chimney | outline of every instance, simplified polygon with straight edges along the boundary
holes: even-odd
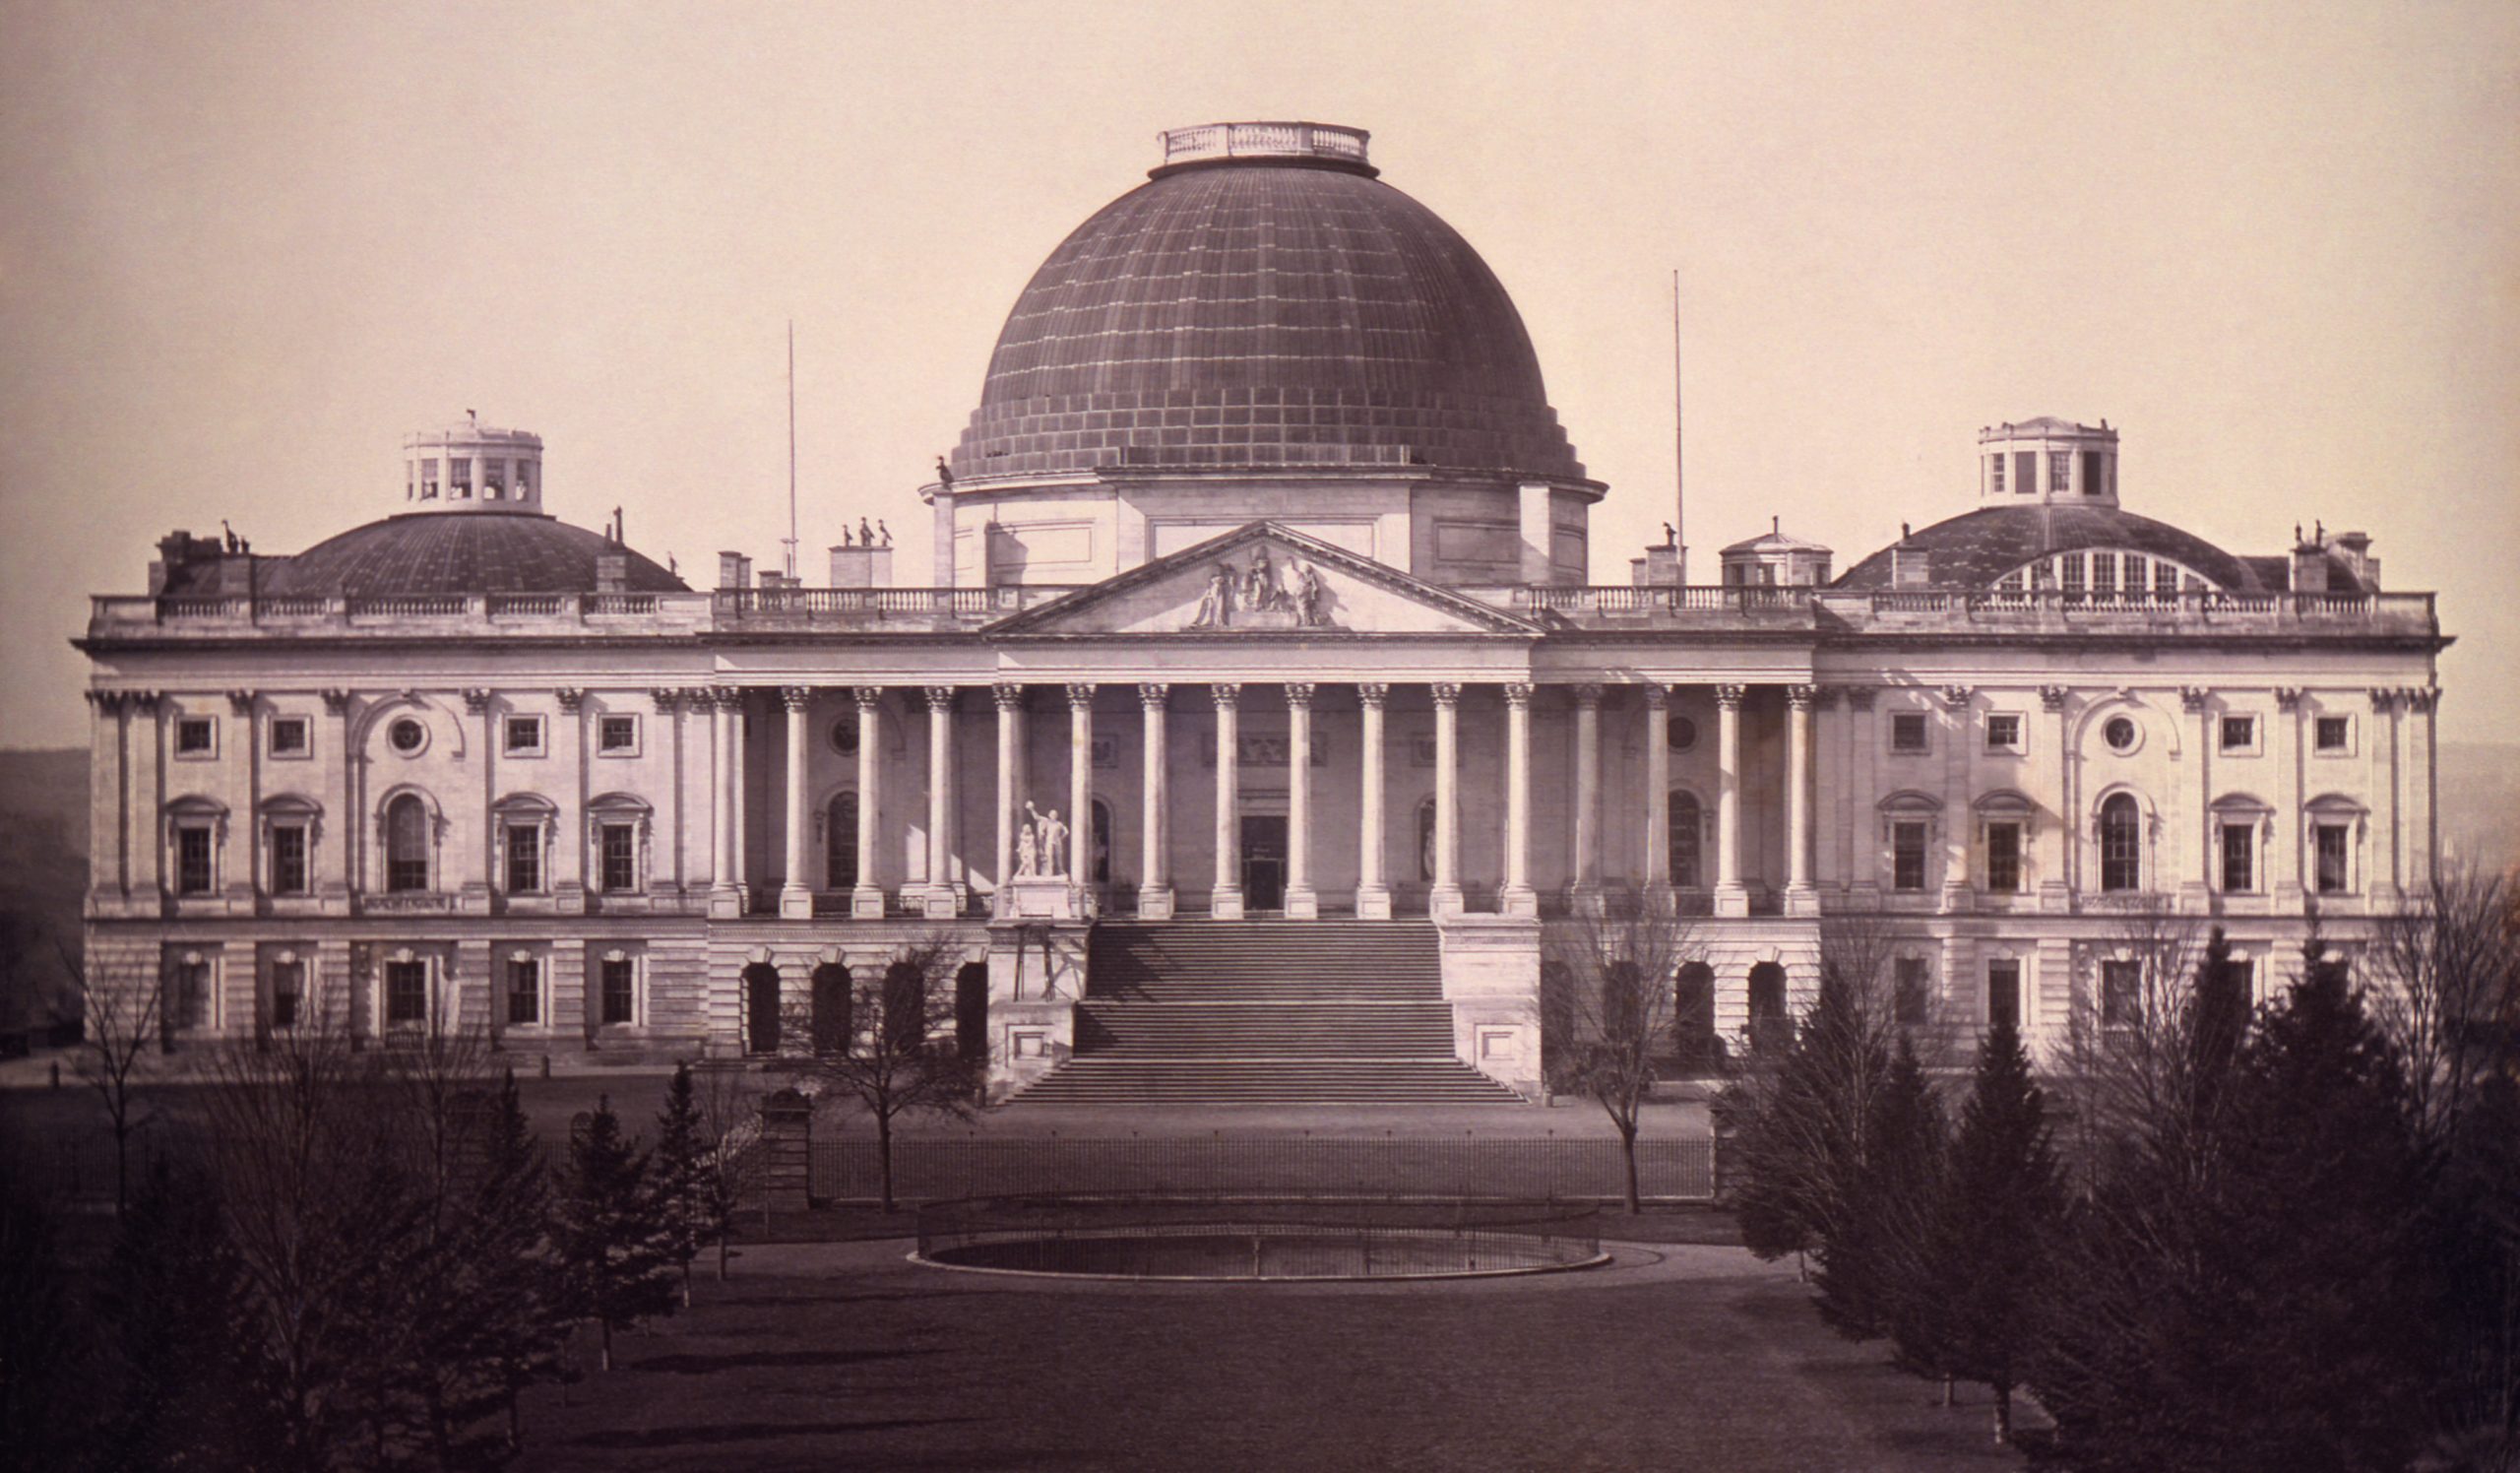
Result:
[[[741,590],[750,583],[750,559],[739,552],[722,550],[719,555],[720,559],[719,588],[723,590]]]
[[[2380,561],[2369,555],[2370,537],[2361,531],[2333,534],[2328,541],[2333,551],[2346,562],[2362,591],[2377,592],[2380,586]]]
[[[1891,548],[1891,583],[1894,588],[1919,588],[1931,586],[1932,580],[1929,551],[1904,540]]]
[[[597,555],[596,591],[599,593],[620,593],[626,591],[627,577],[627,554],[616,542]]]
[[[1681,584],[1680,550],[1676,545],[1666,544],[1646,546],[1642,556],[1631,559],[1631,576],[1633,586],[1677,587]]]

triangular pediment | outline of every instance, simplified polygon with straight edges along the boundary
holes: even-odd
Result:
[[[1256,522],[993,624],[990,634],[1068,637],[1098,635],[1283,638],[1344,634],[1487,636],[1540,634],[1541,626],[1314,538],[1266,522]]]

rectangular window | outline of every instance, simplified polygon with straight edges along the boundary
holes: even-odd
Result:
[[[1930,985],[1927,959],[1922,957],[1903,956],[1895,959],[1894,1003],[1894,1019],[1900,1026],[1922,1026],[1927,1021],[1930,1005]]]
[[[2255,749],[2257,742],[2257,723],[2253,714],[2222,717],[2219,724],[2219,746],[2223,753],[2246,753]]]
[[[2014,491],[2019,494],[2034,494],[2037,490],[2037,454],[2031,451],[2018,451],[2013,454]]]
[[[425,1024],[427,1017],[428,964],[422,960],[387,961],[384,970],[385,991],[384,1007],[386,1025]]]
[[[598,728],[598,746],[599,754],[614,755],[632,755],[638,751],[639,741],[638,721],[636,716],[607,714],[599,718]]]
[[[511,957],[508,963],[506,1020],[509,1026],[536,1025],[540,1020],[540,968],[538,960],[531,957]]]
[[[633,892],[637,887],[636,825],[624,823],[606,823],[600,827],[599,884],[603,891],[613,893]]]
[[[2018,1029],[2021,1018],[2021,968],[2018,959],[1998,958],[1989,961],[1987,972],[1987,1019],[1989,1027],[2007,1023]]]
[[[2349,846],[2350,828],[2344,824],[2322,823],[2314,828],[2314,851],[2315,884],[2317,892],[2323,894],[2346,893],[2350,888]]]
[[[2080,597],[2086,592],[2086,555],[2079,553],[2061,555],[2058,560],[2060,590],[2066,595]]]
[[[2146,557],[2130,553],[2121,556],[2122,585],[2126,594],[2130,597],[2140,596],[2146,591],[2148,577],[2148,565]]]
[[[1987,869],[1989,890],[2000,893],[2016,893],[2022,888],[2022,825],[2012,822],[1998,822],[1987,825]]]
[[[2108,598],[2115,596],[2117,581],[2117,560],[2112,554],[2100,553],[2090,556],[2091,593],[2098,598]]]
[[[544,743],[544,721],[539,715],[510,715],[503,724],[503,749],[507,756],[541,755]]]
[[[2172,598],[2177,594],[2179,586],[2179,573],[2176,567],[2169,563],[2162,562],[2154,564],[2154,591],[2157,597]]]
[[[2081,452],[2082,470],[2082,490],[2085,495],[2096,496],[2107,494],[2107,466],[2105,453],[2093,449]]]
[[[2048,452],[2048,491],[2059,494],[2066,492],[2070,487],[2074,452],[2058,450]]]
[[[269,1026],[275,1029],[288,1029],[296,1026],[301,997],[304,991],[304,963],[296,961],[274,961],[271,969]]]
[[[177,757],[207,758],[217,755],[215,718],[203,716],[179,718],[175,725],[174,752]]]
[[[511,824],[503,829],[506,887],[511,894],[530,894],[541,890],[541,829],[539,824]]]
[[[600,973],[600,1022],[607,1025],[626,1025],[635,1022],[635,962],[627,957],[603,959]]]
[[[178,961],[167,978],[168,993],[163,1002],[166,1026],[172,1029],[188,1029],[201,1026],[207,1021],[210,986],[209,963],[205,960]]]
[[[1893,825],[1893,889],[1900,891],[1922,891],[1925,884],[1926,825],[1921,822],[1900,822]]]
[[[1928,749],[1927,721],[1923,713],[1905,712],[1892,714],[1891,723],[1891,750],[1901,753],[1922,753]]]
[[[507,462],[497,459],[486,459],[481,462],[484,499],[498,499],[505,481],[504,472]]]
[[[457,498],[469,497],[472,479],[472,461],[469,458],[450,458],[448,463],[450,495]]]
[[[2315,717],[2313,727],[2315,752],[2322,754],[2346,754],[2351,751],[2352,741],[2351,718],[2347,716],[2322,716]]]
[[[2023,749],[2023,718],[2018,714],[1996,713],[1985,717],[1985,747],[1991,751],[2019,751]]]
[[[270,725],[268,745],[270,754],[275,757],[304,757],[311,753],[311,724],[308,718],[301,716],[273,718]]]
[[[2140,1025],[2142,1009],[2142,964],[2135,959],[2104,960],[2101,964],[2101,1024],[2104,1029],[2127,1029]]]
[[[2254,845],[2256,826],[2253,822],[2221,825],[2223,861],[2223,889],[2228,892],[2245,893],[2254,890]]]
[[[213,831],[207,826],[188,826],[176,830],[177,865],[177,892],[183,895],[203,895],[212,892],[214,880]]]
[[[2229,960],[2230,978],[2236,991],[2250,999],[2252,1004],[2263,1000],[2258,993],[2256,984],[2256,967],[2253,959],[2243,956],[2234,956]]]
[[[1989,471],[1989,491],[1994,494],[2002,494],[2006,492],[2006,465],[2003,453],[1999,452],[1987,456]]]
[[[421,499],[435,499],[439,492],[439,461],[435,458],[426,458],[421,461]]]
[[[271,831],[270,881],[273,893],[281,895],[298,895],[306,893],[308,886],[307,829],[303,824],[276,825]]]

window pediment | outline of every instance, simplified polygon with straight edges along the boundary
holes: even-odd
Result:
[[[542,795],[527,792],[516,792],[501,798],[492,806],[492,812],[504,818],[548,818],[557,815],[557,805]]]

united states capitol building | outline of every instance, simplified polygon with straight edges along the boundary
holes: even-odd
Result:
[[[2265,991],[2287,973],[2310,913],[2349,951],[2429,875],[2436,855],[2435,658],[2444,645],[2430,594],[2385,592],[2366,536],[2318,530],[2266,553],[2232,552],[2146,515],[2199,489],[2151,483],[2114,427],[2043,417],[1974,428],[1977,471],[1891,545],[1849,556],[1781,530],[1688,564],[1682,546],[1595,547],[1588,518],[1611,488],[1586,475],[1511,298],[1469,242],[1374,169],[1359,130],[1270,122],[1166,133],[1161,166],[1059,243],[1007,316],[971,419],[932,481],[876,510],[933,519],[933,566],[896,566],[888,536],[850,527],[818,581],[723,555],[707,588],[562,515],[593,509],[537,436],[468,419],[408,438],[401,483],[373,487],[376,518],[291,555],[177,533],[160,542],[144,591],[98,596],[82,646],[94,664],[92,973],[162,992],[170,1039],[250,1038],[326,1012],[363,1040],[457,1023],[527,1054],[754,1055],[849,1035],[850,986],[939,939],[957,955],[955,1044],[987,1053],[998,1097],[1124,1102],[1511,1100],[1541,1080],[1540,972],[1562,918],[1668,893],[1700,915],[1678,1012],[1732,1045],[1810,995],[1825,917],[1882,916],[1901,985],[1965,1026],[2007,1013],[2049,1049],[2074,1015],[2121,1011],[2126,913],[2155,907],[2224,927]]]

